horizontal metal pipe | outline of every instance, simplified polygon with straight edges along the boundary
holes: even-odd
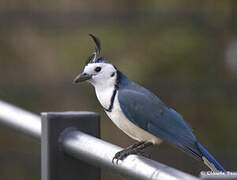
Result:
[[[17,107],[2,101],[0,101],[0,122],[8,126],[13,128],[26,134],[28,134],[36,138],[40,139],[41,135],[41,118],[38,116],[30,112],[29,112]]]
[[[72,130],[68,132],[64,133],[60,139],[65,152],[74,157],[85,161],[93,165],[95,165],[105,169],[105,168],[109,168],[113,171],[135,179],[168,180],[173,180],[171,179],[180,180],[196,180],[197,178],[188,174],[154,161],[140,156],[135,155],[131,155],[122,161],[119,161],[118,165],[112,163],[112,159],[116,152],[122,150],[122,148],[97,138],[91,136],[79,131]],[[0,121],[8,126],[39,139],[41,138],[41,118],[36,115],[4,102],[0,100]]]
[[[114,156],[118,151],[122,150],[122,148],[99,139],[91,136],[79,131],[72,131],[65,134],[62,138],[62,144],[65,151],[69,154],[77,158],[94,165],[104,168],[108,168],[112,170],[120,173],[134,179],[140,179],[145,180],[143,179],[156,180],[196,180],[197,178],[188,174],[182,172],[152,160],[148,159],[144,157],[135,155],[131,155],[126,158],[122,161],[119,161],[118,165],[111,162]]]

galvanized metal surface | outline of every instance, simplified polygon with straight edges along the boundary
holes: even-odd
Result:
[[[65,152],[74,157],[85,161],[89,163],[100,167],[104,169],[108,169],[108,168],[114,172],[124,175],[133,179],[170,180],[195,180],[199,178],[197,178],[188,174],[154,161],[141,156],[133,155],[128,156],[125,160],[116,165],[112,163],[112,159],[115,153],[122,149],[122,148],[99,139],[79,131],[73,130],[63,134],[62,140],[62,145]],[[0,122],[1,122],[22,132],[30,135],[40,140],[41,134],[41,121],[40,117],[36,115],[16,107],[4,102],[0,101]]]
[[[188,174],[182,172],[152,160],[146,158],[141,156],[133,155],[128,156],[125,160],[119,161],[118,165],[112,163],[112,159],[115,153],[123,149],[122,148],[104,141],[100,139],[90,136],[82,132],[78,131],[67,132],[62,142],[65,151],[75,157],[83,160],[87,162],[106,169],[107,168],[125,175],[131,178],[139,179],[160,180],[196,180],[197,178]]]
[[[36,138],[40,139],[41,135],[41,118],[38,116],[30,112],[24,110],[13,105],[12,105],[0,100],[0,123],[2,123],[10,127],[22,132],[26,134],[28,134]]]

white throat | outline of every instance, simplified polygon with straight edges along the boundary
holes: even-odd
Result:
[[[111,102],[111,98],[113,95],[114,87],[112,86],[110,87],[105,88],[101,89],[96,87],[95,88],[96,95],[99,101],[103,108],[108,109],[109,109]]]
[[[115,89],[116,81],[116,77],[112,79],[114,80],[112,81],[106,82],[106,81],[103,83],[99,83],[93,84],[95,88],[96,95],[99,101],[103,108],[108,109],[109,109],[109,108],[111,104],[111,99],[113,95]]]

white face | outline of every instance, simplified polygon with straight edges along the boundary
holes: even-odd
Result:
[[[116,76],[117,76],[115,67],[112,65],[108,63],[98,62],[100,63],[90,63],[86,65],[83,71],[83,73],[85,73],[93,76],[92,77],[92,78],[88,80],[93,86],[98,87],[102,87],[100,88],[114,86],[116,82]]]

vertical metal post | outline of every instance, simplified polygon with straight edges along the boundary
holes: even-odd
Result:
[[[96,167],[76,159],[64,153],[61,147],[60,136],[62,137],[64,132],[76,129],[89,134],[96,137],[100,136],[99,128],[100,126],[99,121],[99,117],[96,113],[88,112],[50,112],[41,114],[42,120],[41,148],[41,180],[77,180],[81,179],[92,180],[100,180],[101,173],[99,168]]]

